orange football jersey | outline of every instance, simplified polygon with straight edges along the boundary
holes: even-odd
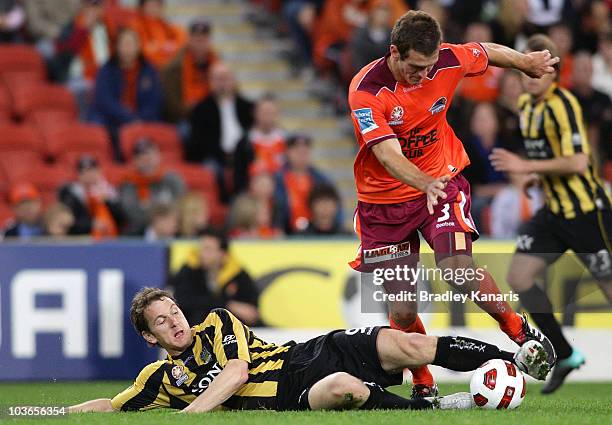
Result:
[[[458,45],[443,43],[440,48],[439,59],[422,83],[415,86],[403,85],[397,82],[387,64],[388,55],[365,66],[352,80],[349,90],[349,103],[356,136],[359,143],[359,150],[354,165],[358,199],[364,202],[382,204],[403,202],[420,196],[424,193],[401,182],[389,174],[370,149],[374,145],[388,139],[397,138],[405,156],[421,170],[435,178],[447,174],[454,176],[470,163],[462,144],[446,120],[446,113],[458,84],[463,77],[481,75],[488,69],[488,58],[484,47],[477,42]]]

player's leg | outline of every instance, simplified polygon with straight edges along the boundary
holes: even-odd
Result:
[[[496,346],[482,341],[460,336],[454,337],[446,336],[438,337],[415,334],[406,334],[390,329],[381,329],[377,336],[376,346],[382,369],[389,374],[393,374],[405,367],[413,367],[420,364],[431,364],[457,371],[470,371],[477,368],[488,360],[501,359],[515,363],[519,369],[540,380],[545,378],[550,369],[546,359],[545,350],[539,342],[531,341],[525,344],[515,353],[501,350]]]
[[[303,393],[302,397],[306,397],[308,401],[308,408],[313,410],[328,409],[362,409],[366,410],[375,409],[426,409],[432,407],[432,403],[423,399],[407,399],[389,392],[377,384],[373,383],[365,383],[358,378],[345,372],[337,372],[318,381],[308,390]]]

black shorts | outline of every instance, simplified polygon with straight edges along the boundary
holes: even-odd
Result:
[[[546,206],[537,212],[531,220],[520,227],[516,252],[541,257],[550,265],[569,249],[573,250],[595,278],[601,280],[612,278],[612,255],[610,243],[612,236],[612,209],[597,210],[569,219],[554,214]]]
[[[285,362],[278,385],[277,410],[305,410],[309,408],[307,397],[310,389],[316,382],[331,374],[338,372],[345,372],[358,378],[365,382],[373,382],[385,387],[402,384],[402,373],[389,374],[382,369],[376,347],[376,342],[379,331],[386,327],[368,327],[355,329],[333,331],[327,334],[296,345],[291,351]]]

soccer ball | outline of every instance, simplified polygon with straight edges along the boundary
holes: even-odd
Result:
[[[474,401],[477,406],[485,409],[513,409],[519,406],[525,397],[526,387],[525,379],[522,373],[513,363],[499,359],[495,359],[486,362],[474,371],[470,383],[470,391]]]

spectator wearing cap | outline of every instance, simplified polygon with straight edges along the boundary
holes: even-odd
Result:
[[[311,216],[307,228],[301,233],[305,235],[344,235],[348,233],[342,227],[341,221],[339,219],[339,214],[341,207],[340,198],[336,190],[333,186],[326,184],[318,184],[311,191],[308,198],[308,205],[311,212]]]
[[[65,185],[60,188],[58,196],[60,201],[68,207],[74,217],[74,222],[69,233],[73,235],[89,235],[96,239],[114,238],[118,235],[125,222],[126,217],[118,198],[116,190],[104,177],[97,159],[89,155],[82,155],[77,162],[77,170],[78,176],[76,181]]]
[[[205,98],[210,93],[209,78],[210,65],[218,61],[218,57],[212,46],[210,38],[210,25],[206,20],[199,19],[190,24],[189,38],[187,44],[161,72],[162,85],[164,90],[164,110],[166,119],[172,122],[177,123],[187,120],[189,113],[195,104]]]
[[[164,16],[164,0],[139,0],[139,5],[136,16],[130,25],[139,35],[142,42],[143,50],[145,57],[155,66],[160,69],[171,61],[174,56],[184,47],[187,41],[187,35],[184,29],[179,26],[169,23]]]
[[[179,211],[175,205],[166,203],[152,205],[150,215],[150,222],[144,233],[144,237],[145,241],[150,242],[168,240],[176,237],[179,229]]]
[[[318,170],[311,163],[311,140],[309,136],[302,134],[294,134],[287,139],[286,164],[275,176],[275,193],[274,197],[276,204],[275,210],[277,214],[275,218],[277,226],[289,234],[305,230],[311,217],[311,213],[308,203],[308,198],[313,187],[318,184],[326,184],[331,185],[330,181]]]
[[[107,62],[111,55],[113,33],[111,24],[107,20],[104,15],[102,0],[82,0],[80,9],[72,21],[63,28],[57,39],[55,47],[57,57],[53,60],[55,76],[59,81],[68,82],[68,86],[77,96],[84,96],[91,92],[99,68]]]
[[[280,126],[279,119],[280,115],[279,107],[275,97],[270,94],[266,94],[257,101],[254,112],[254,124],[246,136],[239,143],[236,149],[235,158],[234,192],[239,193],[248,187],[250,173],[253,168],[264,169],[273,174],[279,171],[284,163],[286,144],[286,133]]]
[[[126,233],[142,235],[145,230],[152,206],[156,204],[171,204],[180,198],[185,192],[185,185],[181,177],[174,173],[164,170],[161,164],[161,158],[158,146],[148,139],[142,138],[134,146],[131,167],[120,186],[120,195],[121,203],[129,217],[129,225]]]
[[[253,124],[253,104],[239,93],[234,73],[228,65],[219,61],[210,68],[210,95],[195,105],[190,116],[191,135],[186,144],[186,157],[188,161],[204,164],[211,167],[216,172],[222,198],[225,202],[229,197],[229,186],[224,177],[227,171],[233,174],[234,153],[238,144]]]
[[[161,115],[162,90],[157,71],[142,55],[138,34],[129,28],[120,29],[117,39],[115,52],[111,58],[99,71],[96,80],[93,100],[90,111],[90,120],[106,126],[109,131],[114,142],[115,151],[118,156],[118,133],[119,127],[125,124],[137,121],[158,121]]]
[[[4,230],[2,235],[6,238],[18,238],[22,240],[26,240],[30,238],[40,236],[44,234],[44,230],[41,221],[41,201],[40,194],[36,187],[30,183],[16,183],[11,189],[9,195],[9,199],[15,215],[14,219]]]

